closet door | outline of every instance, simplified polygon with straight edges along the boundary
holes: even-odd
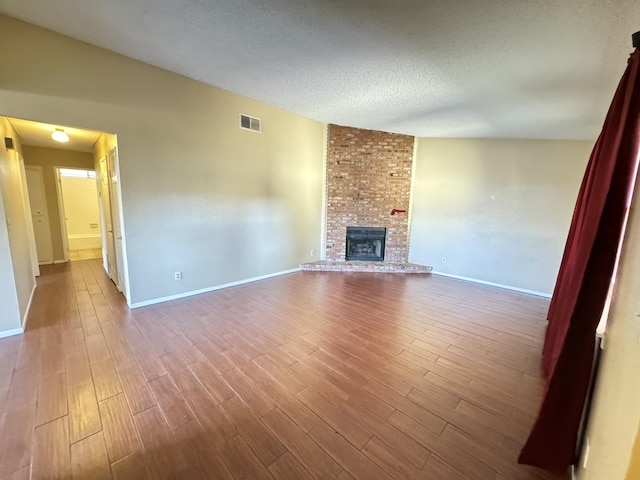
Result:
[[[50,225],[45,192],[42,168],[34,166],[26,166],[25,169],[31,214],[35,238],[38,261],[39,264],[50,264],[54,262]]]

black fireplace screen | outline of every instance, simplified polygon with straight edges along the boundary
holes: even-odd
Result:
[[[384,256],[386,232],[386,228],[382,227],[347,227],[346,244],[346,261],[384,261]]]

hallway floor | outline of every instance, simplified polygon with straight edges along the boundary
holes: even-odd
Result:
[[[96,259],[43,267],[25,335],[0,339],[0,479],[318,479],[541,480],[557,478],[535,469],[517,465],[515,460],[535,416],[544,385],[538,363],[549,300],[432,275],[360,274],[301,272],[131,311]]]

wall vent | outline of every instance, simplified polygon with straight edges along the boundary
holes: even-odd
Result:
[[[256,132],[261,132],[261,120],[257,118],[251,117],[247,115],[241,114],[240,117],[240,128],[247,130],[250,130]]]
[[[5,145],[5,146],[7,150],[11,150],[15,149],[14,145],[14,141],[13,138],[9,137],[4,137]]]

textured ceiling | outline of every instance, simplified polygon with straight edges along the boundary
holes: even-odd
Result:
[[[636,0],[393,0],[108,0],[0,0],[0,12],[183,75],[325,122],[423,136],[595,139],[631,49],[631,34],[640,29],[640,3]]]

